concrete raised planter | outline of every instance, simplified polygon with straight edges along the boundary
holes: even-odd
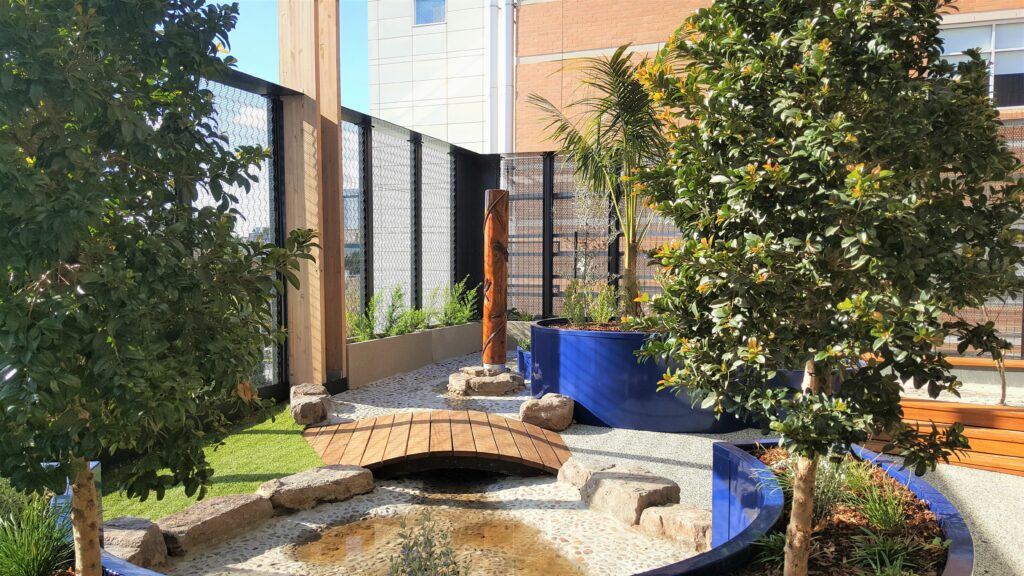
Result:
[[[350,343],[348,385],[350,389],[360,388],[380,379],[415,370],[431,364],[459,356],[482,351],[482,323],[474,322],[457,326],[434,328],[404,335]]]

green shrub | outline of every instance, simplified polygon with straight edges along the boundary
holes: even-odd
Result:
[[[461,576],[469,572],[456,559],[448,534],[435,526],[429,513],[425,511],[420,517],[417,527],[408,530],[405,521],[401,522],[401,531],[399,535],[401,543],[400,551],[392,560],[388,572],[388,576]]]
[[[351,337],[358,341],[365,341],[370,340],[376,337],[376,328],[378,311],[380,303],[380,294],[373,294],[367,302],[365,310],[361,313],[353,310],[349,312],[349,325]]]
[[[615,287],[609,284],[605,284],[599,288],[593,302],[591,314],[593,321],[600,323],[606,323],[615,320],[619,315],[618,299]]]
[[[785,554],[784,550],[785,546],[785,533],[776,531],[764,534],[753,543],[756,550],[755,562],[767,566],[782,566]]]
[[[882,483],[870,483],[865,491],[851,502],[865,517],[873,528],[882,531],[891,531],[901,526],[904,522],[906,506],[903,496],[889,481]]]
[[[531,341],[529,340],[524,339],[517,342],[519,348],[520,348],[524,351],[530,351],[531,349]]]
[[[911,558],[922,551],[924,546],[905,537],[894,537],[890,535],[882,536],[864,529],[864,534],[853,537],[854,549],[850,556],[850,561],[855,565],[872,570],[876,576],[901,576],[910,573],[919,568]]]
[[[390,298],[385,309],[382,322],[381,333],[388,335],[395,335],[393,332],[401,317],[405,312],[406,308],[404,291],[401,285],[395,285],[392,290]]]
[[[583,285],[577,280],[572,280],[568,284],[563,292],[563,314],[572,325],[582,325],[588,322],[590,318],[590,296]]]
[[[815,479],[814,496],[812,518],[812,524],[816,525],[823,520],[831,516],[838,504],[848,500],[848,494],[846,490],[845,473],[846,463],[824,464],[818,469]],[[779,483],[788,503],[792,498],[792,490],[796,466],[794,457],[777,463],[774,469]]]
[[[478,316],[478,295],[479,285],[471,289],[467,289],[468,276],[452,286],[444,289],[441,293],[441,304],[437,319],[439,326],[453,326],[473,322]],[[437,298],[437,289],[432,296],[432,302]]]
[[[32,496],[24,493],[11,486],[10,482],[4,478],[0,478],[0,518],[6,518],[13,515],[15,516],[20,515],[21,511],[32,501]]]
[[[50,506],[42,496],[32,496],[20,512],[0,518],[0,573],[4,576],[53,576],[71,566],[74,558],[74,552],[70,523],[60,519],[61,511]]]
[[[386,335],[391,336],[396,336],[411,333],[427,327],[430,319],[431,313],[427,310],[412,308],[404,309]]]

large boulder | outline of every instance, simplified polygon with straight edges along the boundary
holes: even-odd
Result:
[[[297,424],[304,425],[310,425],[319,423],[323,421],[327,418],[327,410],[324,399],[318,397],[308,396],[303,396],[292,401],[290,406],[292,417]]]
[[[251,529],[253,525],[271,517],[274,512],[270,499],[257,495],[228,495],[203,500],[182,511],[161,519],[157,523],[162,532],[169,554],[179,556],[201,546],[219,542]]]
[[[671,539],[696,552],[703,552],[710,549],[712,516],[710,511],[683,504],[671,504],[673,505],[649,507],[642,512],[639,524],[640,529],[647,534]]]
[[[374,480],[371,472],[365,468],[349,465],[329,465],[305,471],[278,479],[268,481],[261,485],[257,491],[258,495],[269,499],[275,508],[290,510],[302,510],[311,508],[322,502],[334,502],[346,500],[356,495],[371,492],[374,488]]]
[[[497,396],[506,395],[517,391],[523,387],[524,383],[523,375],[509,371],[496,371],[477,366],[475,367],[461,368],[459,372],[449,376],[448,391],[453,394],[461,396]]]
[[[574,402],[570,397],[549,392],[539,399],[528,399],[520,407],[519,413],[521,422],[533,424],[542,428],[555,431],[561,431],[569,427],[572,423],[574,408]]]
[[[167,548],[159,526],[147,519],[134,517],[119,517],[103,524],[104,544],[104,549],[109,553],[133,564],[149,569],[155,569],[165,562],[167,557]]]
[[[290,401],[293,402],[300,398],[312,397],[319,398],[323,400],[330,396],[325,386],[318,384],[308,383],[304,383],[290,387]]]
[[[677,503],[680,501],[680,488],[674,481],[653,474],[639,467],[616,465],[606,469],[593,472],[581,490],[581,497],[590,509],[606,513],[630,525],[638,524],[644,510],[651,507]]]

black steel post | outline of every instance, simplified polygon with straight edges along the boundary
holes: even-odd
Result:
[[[285,217],[284,158],[283,103],[280,97],[269,97],[270,115],[271,171],[272,201],[275,218],[273,223],[275,244],[283,246],[287,233]],[[288,375],[288,356],[285,343],[276,346],[277,370],[271,390],[258,391],[261,397],[283,401],[287,399],[289,386]],[[287,290],[283,290],[276,300],[278,327],[287,327]]]
[[[555,157],[553,153],[544,153],[543,157],[542,243],[542,316],[546,318],[553,315],[554,280],[553,275],[554,247],[554,228],[553,224],[554,206],[554,167]]]
[[[410,136],[411,172],[412,191],[411,198],[411,289],[410,300],[412,308],[423,308],[423,276],[422,263],[423,257],[422,226],[422,138],[420,134],[413,132]]]
[[[364,292],[363,305],[364,313],[367,304],[374,294],[374,243],[373,210],[374,199],[373,176],[373,130],[372,119],[366,116],[360,124],[360,130],[362,138],[362,159],[361,182],[363,213],[363,270]]]
[[[450,266],[451,276],[448,282],[453,285],[462,279],[458,277],[458,238],[459,234],[458,217],[458,176],[457,155],[453,146],[449,145],[449,150],[448,155],[449,159],[450,181],[450,215],[452,226],[452,232],[450,236]]]

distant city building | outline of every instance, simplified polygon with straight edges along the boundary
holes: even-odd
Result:
[[[369,0],[370,105],[372,115],[474,150],[489,153],[548,151],[555,146],[545,136],[546,121],[526,100],[531,93],[539,94],[562,107],[581,97],[577,58],[609,55],[619,46],[629,42],[638,54],[653,54],[686,17],[711,2],[686,0],[433,0]],[[967,48],[979,48],[992,67],[991,92],[1004,120],[1024,119],[1024,5],[1021,0],[961,0],[944,17],[943,35],[948,59],[959,60]]]

